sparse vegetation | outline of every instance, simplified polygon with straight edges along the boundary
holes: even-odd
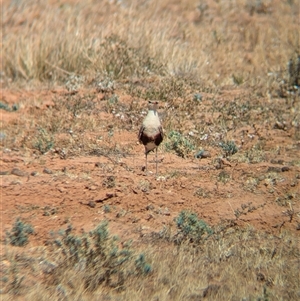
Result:
[[[18,105],[14,104],[10,107],[10,106],[1,102],[0,103],[0,109],[2,109],[9,112],[17,111],[18,109]]]
[[[3,245],[0,261],[1,299],[6,300],[191,300],[231,300],[233,301],[299,300],[299,244],[300,214],[299,203],[300,163],[299,158],[300,116],[299,1],[197,1],[157,1],[28,1],[3,1],[0,81],[2,86],[0,104],[1,190],[3,201]],[[164,139],[158,149],[159,175],[145,174],[142,169],[145,161],[143,147],[137,143],[137,132],[146,113],[146,102],[151,99],[159,100],[159,111],[164,131]],[[157,158],[151,154],[148,158],[149,171]],[[109,229],[117,232],[120,238],[111,235]],[[14,222],[12,229],[5,228]]]
[[[198,244],[200,241],[212,234],[213,234],[213,230],[202,220],[199,219],[195,213],[187,211],[182,211],[179,215],[175,220],[178,230],[177,234],[176,234],[174,239],[176,243],[180,243],[183,241],[189,240],[190,241]]]
[[[38,128],[38,135],[36,135],[36,138],[34,144],[34,148],[35,148],[42,154],[44,154],[54,147],[54,138],[43,128]]]
[[[139,300],[143,297],[150,301],[157,295],[166,295],[167,300],[182,300],[182,296],[189,299],[196,295],[200,298],[219,300],[235,298],[249,300],[271,300],[275,298],[297,300],[299,270],[297,264],[299,253],[298,242],[287,233],[275,236],[248,228],[242,229],[231,222],[223,222],[214,228],[210,227],[193,212],[184,211],[175,219],[176,229],[170,231],[167,240],[153,232],[153,238],[145,244],[139,245],[139,249],[143,248],[142,252],[137,251],[127,243],[122,243],[108,232],[107,223],[102,223],[92,231],[79,235],[74,234],[70,226],[51,244],[52,252],[46,252],[46,249],[35,249],[35,257],[30,258],[23,253],[17,255],[7,250],[4,261],[6,265],[2,272],[6,274],[5,282],[2,278],[3,297],[21,295],[37,299],[51,296],[51,300],[61,300],[62,296],[66,298],[87,298],[91,300],[99,300],[99,295],[114,299],[120,298],[124,300],[130,299]],[[29,286],[31,279],[41,272],[45,276],[38,286]],[[171,294],[168,288],[171,282],[177,287]],[[218,281],[211,285],[210,281],[217,277]],[[254,285],[258,288],[254,292],[250,289]],[[250,204],[246,204],[244,208],[250,208]],[[282,268],[282,266],[289,266],[288,270]],[[182,280],[185,274],[188,279]],[[237,284],[236,278],[241,279]],[[143,290],[139,290],[142,284]]]
[[[235,141],[229,141],[225,142],[221,142],[220,144],[220,147],[224,150],[225,154],[225,156],[230,156],[238,152],[238,149],[234,142]]]
[[[169,132],[166,143],[165,141],[165,146],[167,151],[173,151],[179,156],[183,158],[184,158],[194,150],[195,150],[195,145],[187,138],[183,135],[176,131],[173,131]]]
[[[31,225],[24,222],[21,219],[17,218],[11,230],[6,233],[8,243],[14,246],[18,246],[20,247],[25,246],[28,242],[28,236],[33,234],[34,232],[33,228]]]
[[[55,284],[60,284],[64,281],[65,271],[77,271],[77,276],[82,278],[84,288],[90,291],[95,291],[102,285],[120,289],[124,289],[124,286],[129,277],[135,277],[139,275],[147,275],[151,270],[151,266],[147,263],[144,254],[135,255],[128,245],[124,244],[122,248],[119,248],[117,237],[110,236],[107,226],[107,222],[103,222],[95,229],[81,236],[72,233],[72,227],[70,226],[62,234],[62,239],[55,239],[55,245],[58,249],[57,253],[58,259],[57,266],[53,272],[51,282]]]

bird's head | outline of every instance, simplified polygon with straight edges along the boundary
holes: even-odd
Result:
[[[152,101],[148,101],[148,108],[149,110],[153,110],[156,111],[158,107],[159,102],[155,100],[150,100]]]

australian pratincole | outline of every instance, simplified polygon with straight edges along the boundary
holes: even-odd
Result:
[[[149,152],[155,149],[156,151],[156,175],[157,173],[157,149],[160,143],[162,142],[163,138],[163,132],[162,127],[157,111],[158,102],[156,101],[149,101],[149,110],[147,115],[144,120],[142,125],[139,131],[139,137],[138,135],[139,140],[145,147],[146,164],[145,168],[147,172],[147,156]]]

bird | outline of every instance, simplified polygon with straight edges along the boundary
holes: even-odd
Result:
[[[160,144],[163,140],[163,130],[157,111],[158,101],[148,101],[148,113],[143,122],[140,128],[138,136],[139,142],[143,144],[145,148],[145,152],[146,162],[145,169],[147,173],[147,156],[149,152],[156,150],[156,176],[157,174],[157,149]]]

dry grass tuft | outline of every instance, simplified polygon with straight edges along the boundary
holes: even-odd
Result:
[[[273,236],[250,228],[241,230],[232,223],[225,223],[212,229],[192,213],[182,212],[176,220],[177,228],[171,227],[151,236],[135,250],[124,242],[120,248],[116,239],[108,233],[106,225],[102,224],[94,230],[81,236],[73,234],[70,227],[62,234],[62,238],[55,241],[56,251],[49,252],[49,247],[41,249],[32,249],[30,254],[14,249],[8,248],[2,260],[3,267],[2,272],[4,284],[2,294],[3,300],[9,300],[10,296],[17,298],[20,294],[27,299],[45,300],[51,296],[51,300],[71,299],[76,300],[106,300],[107,298],[117,300],[151,300],[158,298],[165,300],[241,300],[296,300],[299,293],[299,239],[288,233],[283,233],[279,236]],[[30,286],[35,281],[35,285]]]
[[[45,161],[54,158],[63,160],[81,156],[103,157],[108,158],[81,173],[76,170],[62,168],[50,179],[55,182],[62,173],[68,180],[90,178],[90,173],[101,180],[99,189],[116,189],[118,196],[124,190],[146,198],[152,192],[160,199],[159,191],[186,190],[181,203],[190,207],[189,197],[206,202],[219,201],[242,192],[254,198],[259,194],[264,200],[255,205],[241,198],[241,205],[231,208],[236,219],[211,227],[191,213],[185,212],[170,226],[157,233],[148,234],[129,247],[109,234],[103,225],[92,232],[77,236],[68,228],[54,247],[30,248],[30,244],[23,249],[5,245],[0,263],[1,283],[1,296],[3,300],[242,300],[299,300],[299,238],[292,234],[281,232],[282,224],[273,226],[281,233],[276,236],[250,228],[240,228],[236,224],[249,213],[260,210],[258,219],[264,224],[264,206],[277,204],[281,213],[299,226],[299,141],[300,137],[299,66],[299,1],[195,1],[125,1],[29,1],[6,1],[2,4],[1,81],[3,88],[26,88],[17,94],[18,103],[11,104],[16,90],[10,89],[0,103],[1,114],[0,145],[4,154],[12,158],[4,162],[7,168],[26,153],[26,160]],[[131,182],[129,178],[141,176],[135,160],[140,149],[136,148],[136,132],[146,112],[143,100],[161,99],[160,113],[166,136],[159,151],[175,153],[186,168],[166,164],[164,180],[160,182],[150,178],[138,178]],[[33,185],[24,178],[5,185],[10,196],[18,190],[11,185]],[[21,223],[21,231],[11,231],[10,239],[19,236],[21,243],[27,243],[27,232]],[[30,95],[30,88],[46,86],[53,90]],[[105,203],[100,214],[115,214],[115,207]],[[174,213],[160,208],[156,219],[165,218]],[[118,207],[117,218],[131,210]],[[123,181],[117,166],[127,171]],[[215,182],[216,188],[200,186]],[[44,215],[52,215],[49,209],[46,205]],[[3,170],[1,176],[11,175],[10,171]],[[94,208],[97,204],[89,199],[87,203]],[[145,208],[134,209],[144,214]],[[130,221],[136,223],[139,217],[134,217]],[[126,162],[119,159],[130,157]],[[170,185],[168,179],[175,179]]]
[[[86,84],[90,83],[98,76],[108,76],[114,79],[140,78],[158,76],[172,76],[197,80],[201,86],[212,87],[235,85],[256,86],[256,89],[267,91],[277,85],[282,78],[288,62],[299,50],[299,22],[298,18],[299,4],[295,1],[284,2],[280,1],[261,1],[254,4],[246,0],[241,0],[230,3],[221,2],[200,4],[196,1],[181,2],[173,1],[154,1],[142,3],[138,1],[127,1],[115,2],[109,1],[81,3],[62,2],[59,6],[56,2],[33,1],[4,3],[2,23],[3,32],[2,47],[2,76],[6,83],[13,82],[50,82],[54,84],[64,82],[69,75],[86,76]]]

